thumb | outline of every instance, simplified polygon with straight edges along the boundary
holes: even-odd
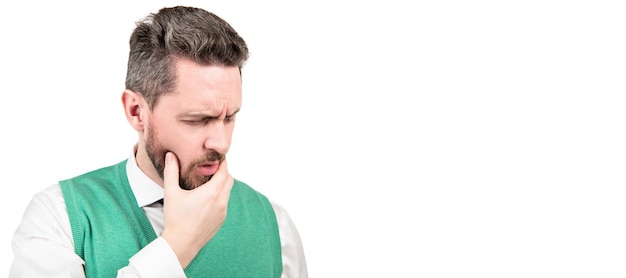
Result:
[[[179,169],[178,160],[176,156],[171,152],[167,152],[165,156],[165,164],[163,176],[164,183],[163,188],[164,186],[164,192],[166,196],[175,192],[176,192],[176,189],[180,189],[179,184]]]

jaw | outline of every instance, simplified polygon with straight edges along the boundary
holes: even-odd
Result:
[[[159,173],[157,169],[156,169],[148,155],[146,150],[143,141],[140,141],[135,147],[135,157],[137,165],[143,173],[147,175],[150,179],[162,187],[163,187],[163,180],[162,173]]]

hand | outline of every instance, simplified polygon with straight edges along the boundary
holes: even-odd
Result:
[[[228,172],[225,160],[221,161],[217,171],[208,182],[192,190],[181,189],[179,185],[179,169],[178,160],[174,154],[170,152],[166,154],[164,174],[164,230],[161,236],[167,241],[176,254],[182,267],[185,268],[192,260],[203,246],[211,240],[221,227],[226,218],[228,202],[234,179]]]

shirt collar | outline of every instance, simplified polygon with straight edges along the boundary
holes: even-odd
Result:
[[[126,169],[128,181],[139,207],[143,207],[151,204],[163,198],[164,194],[163,188],[148,177],[137,165],[135,158],[135,152],[133,151],[129,157],[126,164]]]

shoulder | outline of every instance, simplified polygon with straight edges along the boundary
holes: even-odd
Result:
[[[55,183],[34,194],[33,201],[39,202],[44,204],[48,206],[59,205],[61,204],[64,205],[64,199],[62,193],[61,187],[60,187],[59,183]]]
[[[69,230],[69,220],[67,215],[66,206],[59,184],[53,184],[34,194],[30,202],[27,206],[24,213],[22,222],[19,229],[26,232],[37,234],[59,234],[66,238],[71,236]]]
[[[38,192],[34,194],[31,201],[27,208],[27,212],[36,215],[48,215],[57,217],[66,215],[66,205],[60,185],[57,183],[55,183]]]
[[[87,172],[73,177],[71,178],[60,181],[61,186],[65,186],[73,182],[80,182],[85,180],[102,179],[106,179],[113,174],[116,176],[126,175],[126,169],[125,165],[127,160],[123,160],[123,161]]]

